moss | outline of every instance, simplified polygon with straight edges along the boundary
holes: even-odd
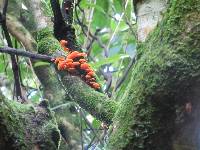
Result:
[[[60,45],[56,39],[52,37],[46,37],[46,38],[38,42],[38,52],[41,54],[47,54],[51,55],[55,53],[56,50],[60,50],[62,49]]]
[[[173,120],[175,116],[174,112],[175,110],[172,105],[172,108],[168,108],[169,105],[174,103],[174,96],[185,89],[180,88],[180,80],[178,83],[176,79],[181,79],[181,83],[184,81],[188,81],[197,70],[193,70],[192,64],[188,64],[187,60],[183,59],[179,56],[173,53],[168,49],[163,47],[151,52],[146,52],[146,55],[143,56],[137,64],[132,75],[131,83],[128,88],[129,90],[125,96],[122,100],[121,106],[115,116],[114,120],[118,122],[120,120],[119,125],[117,122],[117,133],[113,135],[111,141],[115,147],[117,142],[120,148],[127,144],[131,147],[142,148],[144,149],[153,148],[152,142],[154,139],[151,134],[161,134],[157,136],[168,137],[173,128]],[[170,139],[166,139],[165,143],[157,143],[161,149],[165,149],[162,145],[167,145],[168,140],[170,144]],[[159,118],[164,118],[168,123],[157,120]],[[165,130],[167,133],[159,133],[161,130]],[[124,140],[119,141],[119,137],[123,137]],[[128,144],[132,142],[134,143],[131,146]],[[189,71],[192,74],[188,74]]]
[[[174,132],[176,112],[175,106],[183,104],[186,100],[184,97],[189,91],[195,80],[200,78],[200,66],[199,62],[200,54],[200,46],[199,42],[200,38],[199,9],[200,2],[197,0],[188,1],[184,0],[178,0],[174,1],[171,1],[171,7],[167,13],[162,23],[158,27],[150,36],[146,43],[139,45],[139,58],[132,72],[132,77],[130,82],[121,101],[121,105],[115,115],[114,119],[115,129],[110,139],[109,148],[112,149],[142,149],[146,150],[150,149],[159,150],[165,150],[172,149],[172,136]]]
[[[38,42],[41,41],[41,40],[46,38],[47,37],[52,37],[53,36],[53,32],[52,28],[47,27],[45,28],[44,28],[38,31],[37,36],[37,40]]]
[[[21,104],[17,102],[13,101],[7,100],[1,97],[0,100],[1,103],[0,108],[0,129],[1,127],[0,136],[2,137],[5,148],[9,148],[7,147],[18,149],[32,149],[37,148],[35,147],[46,149],[44,148],[49,147],[51,149],[56,149],[59,147],[60,137],[60,133],[57,126],[56,122],[52,113],[48,108],[44,108],[40,106],[35,107],[35,106],[28,104]]]
[[[56,50],[60,50],[62,49],[58,41],[55,39],[53,35],[53,30],[52,32],[51,28],[45,28],[37,32],[38,36],[37,34],[38,51],[39,53],[43,54],[47,54],[51,55],[55,53]]]
[[[113,117],[115,112],[117,109],[118,105],[115,101],[111,100],[110,100],[103,94],[96,91],[83,83],[78,77],[72,76],[66,76],[63,78],[63,82],[65,86],[68,93],[67,94],[76,102],[83,108],[90,113],[102,121],[104,121],[108,123],[111,123]]]
[[[10,138],[12,139],[13,137],[17,139],[15,144],[23,149],[28,145],[26,145],[24,143],[24,137],[26,137],[26,135],[23,124],[25,121],[23,118],[21,121],[21,116],[20,118],[19,114],[22,114],[27,111],[33,112],[33,110],[31,106],[30,109],[27,105],[27,107],[21,106],[23,105],[18,105],[18,103],[14,101],[3,101],[3,98],[0,99],[1,101],[0,117],[4,122],[0,125],[3,129],[5,127],[2,127],[7,125],[6,129],[0,134],[5,134],[4,137],[6,134],[6,132],[10,132],[8,134],[8,139]],[[14,142],[13,140],[12,142]],[[9,137],[10,136],[12,137]]]

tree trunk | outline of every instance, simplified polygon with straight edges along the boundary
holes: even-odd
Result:
[[[42,149],[46,149],[46,148],[54,150],[59,148],[60,142],[60,132],[53,114],[50,110],[47,101],[42,101],[39,106],[34,106],[30,104],[25,105],[17,102],[5,99],[3,96],[0,96],[0,104],[1,102],[0,109],[0,149],[4,150],[7,149],[14,149],[18,150],[18,149],[22,150],[33,149],[37,150]]]
[[[110,149],[133,149],[156,150],[185,149],[199,149],[199,130],[198,130],[199,120],[198,114],[199,110],[199,104],[197,94],[191,95],[191,91],[196,91],[198,86],[194,86],[194,83],[198,84],[200,77],[200,65],[199,61],[200,55],[200,1],[196,0],[186,1],[188,0],[171,0],[168,10],[164,16],[164,18],[154,31],[149,36],[145,43],[139,43],[138,48],[137,61],[132,71],[131,80],[121,101],[121,106],[117,111],[113,120],[114,122],[114,131],[111,136],[109,146]]]

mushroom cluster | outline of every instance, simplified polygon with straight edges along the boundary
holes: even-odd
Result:
[[[86,57],[87,57],[86,53],[79,52],[77,51],[73,51],[68,48],[67,47],[67,41],[63,40],[61,40],[60,43],[64,50],[65,51],[69,52],[68,53],[66,57],[57,57],[56,59],[52,60],[57,66],[58,70],[65,70],[69,72],[72,75],[80,76],[80,78],[84,81],[91,87],[97,90],[100,89],[100,84],[99,84],[96,82],[95,73],[88,63],[87,62]]]

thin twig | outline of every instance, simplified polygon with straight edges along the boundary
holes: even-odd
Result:
[[[87,50],[87,56],[89,57],[91,53],[92,49],[92,46],[95,40],[95,38],[92,38],[92,39],[86,48]],[[96,35],[98,34],[100,30],[98,29],[97,29],[94,34],[94,36],[98,36]]]
[[[81,108],[80,111],[80,113],[87,124],[94,134],[101,144],[103,145],[103,142],[99,137],[98,133],[94,130],[93,129],[92,124],[88,121],[83,112]]]
[[[35,78],[33,78],[34,83],[35,81],[36,88],[37,88],[41,98],[42,98],[42,94],[41,90],[40,90]],[[31,60],[29,58],[29,62],[32,74],[35,74],[33,66]]]
[[[115,87],[115,91],[119,88],[126,78],[128,74],[136,60],[136,57],[133,57],[127,67],[123,75],[122,76],[117,82]]]
[[[83,126],[82,119],[81,108],[79,108],[80,114],[80,130],[81,140],[81,144],[82,150],[84,150],[84,146],[83,137]]]
[[[87,147],[88,150],[92,145],[92,144],[94,141],[96,136],[93,136],[92,140],[90,142]]]
[[[75,12],[78,23],[81,27],[82,31],[85,36],[87,36],[86,30],[88,30],[88,27],[80,21],[80,19],[76,8],[75,11]],[[104,49],[106,49],[106,45],[104,45],[100,38],[97,36],[91,33],[91,31],[89,31],[89,36],[96,40],[100,47]],[[80,6],[79,9],[81,10]]]
[[[121,15],[119,19],[118,23],[110,39],[105,50],[105,56],[108,57],[108,52],[112,41],[115,35],[116,34],[122,19],[125,13],[125,11],[127,7],[129,0],[126,0],[125,6],[125,10],[124,11]]]
[[[137,34],[132,27],[132,26],[128,19],[127,15],[126,14],[124,19],[126,23],[129,27],[130,30],[135,38],[136,40],[137,38]]]
[[[88,42],[90,29],[92,21],[92,19],[94,11],[94,7],[92,7],[89,13],[88,19],[89,25],[88,23],[87,33],[85,41],[83,45],[83,49],[84,47],[85,49]],[[96,0],[94,0],[93,4],[95,5],[96,4]],[[91,4],[91,1],[90,2]]]
[[[108,71],[107,76],[106,88],[104,92],[108,94],[108,92],[111,86],[112,82],[112,73],[109,72]],[[110,96],[109,95],[109,97],[110,97]]]
[[[17,55],[31,58],[32,59],[36,59],[48,62],[52,62],[53,57],[46,55],[38,54],[26,51],[19,49],[17,49],[9,47],[3,47],[1,48],[0,49],[0,53],[4,53]]]
[[[15,55],[11,54],[10,53],[12,65],[12,69],[14,77],[14,82],[15,80],[14,84],[15,86],[16,96],[18,100],[22,100],[22,102],[25,102],[25,98],[23,97],[21,89],[21,85],[19,75],[20,70],[16,60]],[[12,43],[11,38],[8,31],[6,24],[6,15],[8,3],[8,0],[5,0],[4,2],[3,11],[4,12],[0,13],[0,19],[2,28],[9,47],[12,47]]]
[[[71,105],[75,103],[73,102],[69,102],[67,103],[66,103],[56,106],[50,109],[53,111],[54,111],[63,107],[73,106]]]

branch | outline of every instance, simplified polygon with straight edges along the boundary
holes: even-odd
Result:
[[[92,115],[96,117],[96,118],[109,124],[111,123],[115,113],[118,107],[118,104],[114,101],[110,99],[106,96],[103,94],[98,92],[91,88],[87,85],[79,78],[75,76],[63,76],[65,77],[61,77],[61,79],[67,95],[74,101],[78,103],[81,107],[87,111]]]
[[[64,20],[69,24],[72,24],[73,22],[73,1],[75,0],[64,0],[62,4],[62,12]]]
[[[11,55],[12,69],[14,77],[15,88],[16,94],[17,99],[21,99],[24,103],[25,102],[25,98],[23,97],[21,89],[21,85],[19,75],[20,70],[18,66],[17,59],[16,61],[15,55],[11,54],[10,57]],[[6,15],[8,3],[8,0],[5,0],[4,2],[3,11],[4,12],[0,13],[0,19],[2,28],[7,42],[9,47],[12,47],[12,43],[11,38],[8,31],[6,24]]]
[[[117,108],[117,103],[114,101],[110,100],[104,95],[100,93],[95,91],[83,83],[84,82],[80,80],[80,78],[72,76],[65,76],[65,78],[63,78],[63,83],[68,95],[70,95],[70,98],[76,102],[83,108],[99,119],[106,122],[107,123],[111,123],[112,119]],[[28,57],[33,59],[37,59],[48,62],[52,62],[51,60],[53,57],[46,55],[36,54],[18,49],[16,49],[8,47],[2,47],[4,48],[0,48],[0,52],[2,53],[13,54],[21,56]]]
[[[126,69],[122,77],[118,80],[116,84],[115,91],[119,88],[126,78],[132,67],[136,60],[136,59],[135,55],[131,60]]]
[[[109,100],[104,94],[98,92],[91,88],[82,81],[79,77],[67,75],[60,72],[58,72],[61,77],[60,83],[61,83],[66,93],[70,98],[72,100],[76,102],[83,108],[91,114],[96,117],[100,120],[104,121],[108,124],[112,122],[112,118],[114,117],[115,112],[117,108],[117,103],[114,101]],[[66,26],[63,22],[63,18],[61,15],[59,1],[51,0],[51,4],[54,15],[55,20],[54,21],[54,32],[55,36],[59,35],[59,37],[55,37],[59,40],[60,38],[68,40],[69,42],[73,42],[71,46],[72,47],[76,47],[75,42],[76,44],[74,29],[69,25]],[[68,37],[69,37],[73,37],[69,39],[73,41],[69,41]],[[62,24],[58,24],[59,21]]]
[[[85,36],[87,36],[86,31],[87,29],[88,31],[88,27],[80,21],[79,16],[77,10],[78,9],[75,9],[75,13],[77,20],[78,23],[81,27],[82,31]],[[106,45],[104,45],[100,38],[94,34],[94,36],[91,32],[90,30],[89,33],[89,34],[92,39],[95,39],[101,48],[106,49]],[[78,6],[81,11],[83,14],[84,12],[82,12],[83,10],[81,10],[82,9]]]
[[[8,4],[8,0],[4,0],[3,7],[3,9],[2,16],[6,17],[7,8]],[[4,19],[5,19],[5,18],[4,17]]]
[[[38,54],[30,52],[24,51],[25,50],[16,49],[8,47],[2,47],[4,48],[0,48],[0,53],[14,54],[17,55],[31,58],[32,59],[36,59],[48,62],[52,62],[51,59],[52,61],[53,57],[46,55]]]
[[[63,39],[68,41],[68,47],[71,49],[80,50],[80,49],[79,45],[78,47],[76,41],[75,30],[72,26],[71,24],[72,24],[71,16],[73,11],[73,7],[71,7],[72,5],[72,0],[68,0],[67,6],[71,5],[70,6],[68,9],[68,11],[65,11],[65,19],[67,19],[66,22],[65,22],[61,12],[60,5],[58,0],[51,0],[51,5],[54,16],[54,34],[57,40],[59,41]]]

